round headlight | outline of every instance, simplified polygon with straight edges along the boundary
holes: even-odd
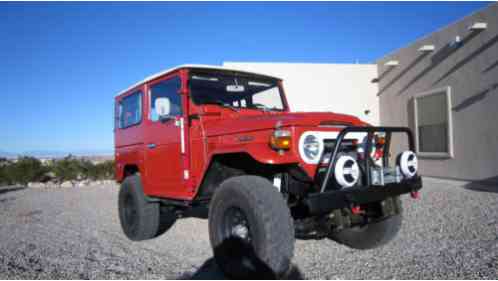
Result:
[[[303,144],[303,153],[305,157],[309,160],[314,161],[318,161],[318,157],[320,157],[320,144],[319,140],[316,136],[312,135],[309,135],[305,137]]]

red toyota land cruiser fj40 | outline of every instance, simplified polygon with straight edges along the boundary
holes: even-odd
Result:
[[[115,138],[116,180],[121,183],[119,195],[119,217],[123,231],[129,239],[136,241],[154,238],[168,230],[178,218],[190,216],[196,208],[208,210],[210,240],[216,261],[224,272],[233,277],[247,277],[267,273],[277,277],[288,271],[293,255],[295,238],[310,239],[328,238],[351,247],[361,249],[374,248],[387,242],[395,236],[401,226],[402,214],[400,195],[409,194],[416,197],[423,184],[417,173],[417,160],[411,130],[401,127],[373,127],[352,116],[333,113],[294,113],[289,111],[281,79],[265,75],[217,67],[192,65],[177,67],[145,79],[119,94],[115,99]],[[389,152],[391,147],[402,147],[390,137],[394,134],[401,135],[407,149],[398,153]]]

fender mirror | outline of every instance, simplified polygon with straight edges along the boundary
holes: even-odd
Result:
[[[163,122],[169,120],[173,118],[170,114],[171,112],[171,105],[170,100],[166,97],[160,97],[155,100],[155,109],[156,113],[159,118],[160,121]]]

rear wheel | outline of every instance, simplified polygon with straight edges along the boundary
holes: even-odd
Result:
[[[148,202],[143,192],[140,176],[136,174],[127,177],[123,182],[120,189],[118,203],[118,207],[120,222],[124,233],[130,240],[137,241],[145,240],[154,238],[162,234],[170,228],[175,223],[175,217],[172,211],[165,209],[160,209],[159,203],[155,202]]]
[[[216,192],[211,202],[209,212],[209,227],[210,239],[216,260],[221,269],[229,276],[235,278],[271,278],[280,277],[288,271],[293,254],[294,246],[294,228],[290,212],[282,196],[268,180],[255,176],[239,176],[224,181]]]

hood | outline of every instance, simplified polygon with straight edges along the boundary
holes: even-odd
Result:
[[[235,115],[227,116],[222,119],[210,120],[205,123],[206,136],[214,136],[254,131],[259,130],[272,129],[276,127],[278,122],[280,127],[299,126],[303,126],[310,127],[323,125],[321,126],[363,126],[367,124],[356,117],[350,115],[333,113],[331,112],[309,112],[295,113],[284,112],[280,113],[276,113],[257,115]]]

